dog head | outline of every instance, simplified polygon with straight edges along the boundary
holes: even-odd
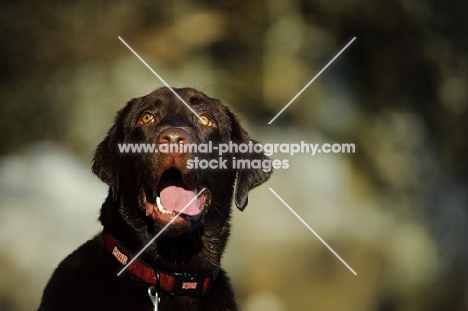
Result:
[[[133,99],[119,112],[106,138],[99,144],[95,153],[92,169],[95,174],[110,187],[109,195],[116,204],[127,207],[121,213],[128,218],[130,214],[147,219],[157,230],[172,220],[175,228],[190,228],[214,218],[216,214],[221,214],[226,221],[229,216],[231,202],[234,193],[236,206],[242,211],[247,204],[249,191],[267,180],[272,172],[258,168],[238,168],[233,166],[233,158],[250,161],[255,160],[263,161],[269,159],[262,153],[241,153],[237,150],[227,152],[220,155],[217,149],[202,152],[192,147],[202,145],[216,147],[220,144],[248,144],[251,140],[248,134],[241,126],[235,115],[220,101],[191,88],[173,89],[190,107],[186,106],[170,89],[164,87],[156,90],[149,95]],[[182,146],[193,146],[186,149]],[[175,216],[181,211],[180,217]]]

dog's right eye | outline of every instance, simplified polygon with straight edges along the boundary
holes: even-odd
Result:
[[[140,121],[143,125],[146,125],[154,121],[154,116],[148,113],[146,113],[141,116]]]

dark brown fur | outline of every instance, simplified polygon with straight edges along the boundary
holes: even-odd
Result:
[[[249,190],[266,181],[270,174],[258,169],[189,170],[182,164],[196,156],[200,158],[219,158],[215,154],[184,154],[168,159],[159,153],[137,154],[122,154],[118,152],[117,143],[156,143],[161,132],[169,128],[181,129],[187,134],[192,143],[227,142],[247,143],[250,139],[230,110],[218,100],[210,98],[198,91],[188,88],[174,89],[197,113],[209,115],[214,122],[214,126],[203,126],[192,112],[166,88],[160,88],[146,96],[133,99],[118,113],[114,124],[96,150],[92,171],[109,185],[109,194],[102,207],[100,220],[105,229],[116,237],[134,254],[141,250],[159,231],[164,226],[146,215],[142,190],[154,187],[163,170],[173,166],[180,171],[187,187],[206,188],[209,195],[201,218],[186,225],[172,225],[139,257],[152,266],[163,270],[177,272],[204,273],[220,266],[221,257],[225,248],[229,234],[230,205],[234,194],[236,205],[242,210],[246,205]],[[39,311],[70,310],[154,310],[147,294],[148,285],[126,271],[120,276],[116,276],[122,266],[103,246],[101,234],[84,244],[61,262],[53,274],[44,291]],[[232,288],[225,272],[221,269],[209,295],[202,297],[172,296],[160,290],[159,294],[161,301],[158,310],[238,310]],[[267,159],[263,154],[235,154],[225,156],[231,158]],[[138,121],[145,111],[154,115],[154,123],[142,126]]]

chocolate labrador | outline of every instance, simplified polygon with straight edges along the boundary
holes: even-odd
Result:
[[[238,310],[230,280],[221,266],[221,259],[229,234],[232,197],[240,211],[247,205],[248,192],[268,179],[271,172],[248,163],[270,161],[263,153],[234,147],[220,155],[217,148],[222,144],[231,146],[254,143],[229,108],[220,101],[191,88],[173,89],[177,96],[168,88],[162,87],[146,96],[132,99],[117,115],[114,124],[96,150],[92,167],[93,172],[109,186],[108,196],[101,208],[100,220],[103,226],[103,231],[77,249],[60,263],[54,272],[43,293],[39,311],[89,310]],[[233,164],[240,159],[244,160],[242,169]]]

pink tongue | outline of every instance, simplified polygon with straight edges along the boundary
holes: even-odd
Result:
[[[164,188],[160,193],[160,198],[162,206],[167,210],[178,213],[193,199],[193,200],[185,209],[182,213],[188,215],[192,216],[200,214],[201,212],[198,199],[195,192],[191,190],[187,190],[182,187],[172,185]]]

